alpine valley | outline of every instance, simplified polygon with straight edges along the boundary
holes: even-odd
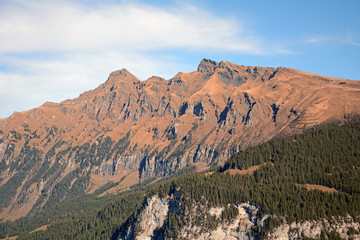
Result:
[[[283,67],[274,68],[237,65],[229,62],[203,59],[195,72],[179,73],[168,81],[157,76],[141,81],[125,69],[112,72],[105,83],[93,90],[82,93],[78,98],[57,103],[47,102],[38,108],[16,113],[0,121],[0,237],[19,235],[20,239],[360,239],[360,82],[321,76]]]

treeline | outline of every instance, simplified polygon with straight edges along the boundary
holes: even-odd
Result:
[[[121,199],[108,205],[98,212],[79,220],[69,220],[53,224],[45,231],[22,235],[19,239],[116,239],[125,232],[130,223],[134,223],[139,213],[145,206],[145,198],[157,195],[173,199],[177,206],[161,228],[157,229],[155,234],[175,239],[179,238],[181,230],[191,222],[199,226],[202,232],[216,228],[219,223],[230,221],[237,215],[237,211],[232,207],[233,203],[251,202],[259,207],[258,218],[270,213],[272,217],[268,218],[264,227],[256,226],[251,232],[263,238],[269,230],[284,221],[291,222],[295,221],[328,219],[333,221],[333,217],[349,215],[353,217],[355,221],[359,221],[360,211],[360,123],[356,122],[340,126],[330,126],[317,128],[300,135],[278,138],[240,152],[227,161],[224,167],[220,167],[211,174],[205,173],[190,173],[177,178],[145,186],[139,186],[136,192],[126,194]],[[272,162],[261,167],[252,175],[231,175],[225,171],[232,168],[245,169],[266,162]],[[310,191],[297,185],[307,183],[321,185],[337,189],[339,193],[328,193],[317,190]],[[210,215],[206,209],[197,209],[195,215],[189,214],[191,209],[200,205],[208,209],[212,207],[224,207],[225,209],[220,219]]]

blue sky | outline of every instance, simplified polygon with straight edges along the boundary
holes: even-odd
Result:
[[[9,0],[0,0],[0,118],[8,117],[15,111],[22,111],[36,107],[47,101],[59,102],[68,98],[74,98],[84,91],[95,88],[106,80],[110,72],[122,68],[126,68],[141,80],[156,75],[169,79],[178,72],[190,72],[195,70],[202,58],[208,58],[218,61],[224,60],[243,65],[279,67],[283,66],[323,75],[360,81],[360,1],[303,0],[273,1],[262,0],[246,1],[225,0],[221,1],[202,0],[188,1],[127,1],[85,1],[55,0],[51,1]]]

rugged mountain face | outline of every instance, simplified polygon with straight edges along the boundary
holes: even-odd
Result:
[[[143,82],[124,69],[111,73],[107,81],[94,90],[83,93],[78,98],[57,103],[46,103],[40,107],[13,115],[0,121],[0,207],[3,208],[0,218],[13,220],[44,207],[52,205],[85,191],[93,191],[111,181],[121,183],[108,192],[120,191],[143,179],[170,174],[180,169],[196,165],[199,169],[222,163],[235,152],[246,147],[269,139],[280,134],[287,134],[300,132],[315,125],[335,121],[345,121],[360,113],[360,82],[320,76],[287,68],[268,68],[237,65],[227,62],[219,62],[203,59],[195,72],[187,73],[179,73],[169,80],[154,76]]]

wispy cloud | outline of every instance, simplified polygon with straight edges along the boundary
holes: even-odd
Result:
[[[360,46],[360,36],[353,33],[349,32],[344,39],[345,39],[345,43],[353,46]]]
[[[317,35],[305,37],[301,43],[304,44],[323,44],[327,43],[334,44],[349,45],[356,46],[360,46],[360,40],[359,36],[351,32],[346,32],[348,33],[340,33],[329,35]]]
[[[329,40],[329,37],[319,36],[314,36],[306,38],[304,42],[307,44],[317,44],[325,42]]]

